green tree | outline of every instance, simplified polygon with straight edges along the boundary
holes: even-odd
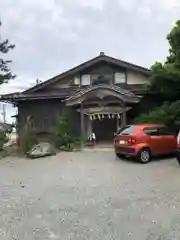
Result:
[[[161,106],[153,110],[148,113],[144,114],[142,114],[135,119],[134,118],[134,123],[141,123],[141,124],[145,123],[145,124],[149,123],[153,123],[164,124],[168,126],[170,128],[174,130],[176,130],[180,128],[180,100],[170,103],[165,103]]]
[[[151,67],[151,90],[160,95],[164,100],[169,101],[173,101],[178,100],[180,93],[180,20],[178,21],[177,21],[175,25],[167,36],[167,40],[168,40],[170,45],[169,54],[166,59],[165,63],[161,63],[157,62]]]
[[[179,129],[180,127],[180,68],[180,19],[175,25],[167,36],[168,41],[170,46],[168,55],[164,63],[156,62],[151,68],[151,90],[160,97],[164,101],[163,105],[153,110],[146,114],[140,114],[134,121],[137,123],[162,123],[169,126],[170,128]]]
[[[2,40],[1,39],[1,35],[0,38],[0,84],[5,83],[7,83],[9,80],[14,78],[16,76],[14,75],[13,75],[10,68],[9,69],[9,64],[13,61],[8,60],[7,61],[4,55],[6,54],[16,46],[12,44],[10,44],[8,39]],[[0,22],[0,29],[2,25],[1,22],[0,20]]]
[[[170,55],[167,58],[167,59],[166,63],[171,64],[173,64],[176,68],[180,70],[180,20],[178,20],[175,25],[170,32],[167,37],[168,42],[169,40],[170,47],[169,51]]]

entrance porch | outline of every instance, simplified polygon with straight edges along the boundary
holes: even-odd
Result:
[[[84,105],[84,107],[82,110],[84,118],[83,123],[84,121],[84,132],[86,139],[90,133],[95,133],[96,137],[96,143],[112,142],[113,137],[115,132],[116,132],[122,127],[126,124],[126,112],[132,107],[121,108],[123,107],[117,106],[109,106],[93,107],[89,106],[87,109]],[[78,111],[81,115],[81,109],[78,109]],[[105,104],[108,105],[108,103]]]
[[[77,110],[80,114],[80,124],[82,144],[82,149],[84,146],[84,142],[88,137],[89,133],[95,133],[96,137],[97,143],[108,142],[106,141],[112,142],[114,134],[120,128],[126,125],[126,116],[127,112],[131,109],[133,104],[139,102],[139,98],[134,94],[128,91],[114,85],[110,86],[105,84],[100,85],[88,87],[82,91],[78,92],[73,96],[67,99],[66,102],[67,107],[70,106],[76,107]]]

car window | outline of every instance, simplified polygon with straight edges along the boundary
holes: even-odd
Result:
[[[142,130],[147,134],[151,136],[158,136],[159,134],[158,128],[156,127],[147,127]]]
[[[172,133],[173,132],[169,130],[168,127],[164,126],[160,127],[158,127],[159,135],[175,135]]]
[[[134,126],[126,126],[122,128],[116,133],[119,135],[129,135],[133,133],[135,131],[136,127]]]

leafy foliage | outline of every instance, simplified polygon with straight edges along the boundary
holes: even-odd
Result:
[[[156,108],[155,110],[151,111],[147,114],[142,114],[134,120],[134,123],[142,124],[145,123],[157,123],[164,124],[175,130],[180,128],[180,101],[177,101],[171,104],[165,103],[160,107]]]
[[[4,54],[6,54],[16,46],[11,44],[10,44],[8,39],[4,39],[6,40],[0,41],[0,84],[8,82],[8,80],[15,78],[15,75],[13,75],[9,67],[9,65],[11,62],[10,60],[6,60],[1,56]],[[1,20],[0,22],[0,28],[1,26]]]
[[[54,128],[55,144],[58,148],[61,146],[66,146],[70,140],[69,133],[68,119],[67,119],[63,117],[62,117],[58,119]]]
[[[175,25],[168,35],[167,38],[170,44],[169,55],[166,60],[165,63],[161,63],[157,62],[151,67],[151,90],[159,94],[166,100],[171,101],[175,101],[179,99],[180,89],[180,21],[177,21]]]
[[[26,123],[20,134],[20,150],[23,154],[27,154],[30,151],[34,145],[38,143],[38,140],[34,130],[32,127],[31,120],[32,119],[28,118]]]
[[[151,90],[156,93],[160,95],[165,99],[163,100],[168,100],[170,101],[177,100],[180,93],[180,72],[178,69],[177,70],[173,64],[166,64],[162,65],[161,63],[155,63],[152,67],[151,87]]]
[[[167,58],[167,59],[166,63],[173,64],[175,64],[176,68],[180,69],[180,20],[178,20],[175,25],[172,29],[170,33],[168,34],[167,39],[169,41],[170,47],[169,51],[170,55]]]
[[[10,125],[5,128],[2,128],[0,131],[0,150],[2,150],[5,143],[7,143],[9,140],[9,133],[10,135],[13,129],[13,126]]]
[[[180,21],[179,19],[168,35],[167,39],[170,45],[169,54],[166,59],[165,63],[161,63],[157,62],[151,67],[151,91],[155,93],[165,101],[170,103],[165,103],[160,107],[156,108],[155,110],[151,111],[147,114],[142,114],[134,120],[137,123],[161,123],[175,129],[180,128],[180,103],[179,99],[180,93]]]
[[[57,122],[54,128],[54,133],[55,143],[56,147],[66,151],[71,151],[75,148],[77,148],[80,144],[80,142],[78,138],[75,138],[71,136],[70,131],[68,118],[64,117],[60,117]]]
[[[4,145],[4,144],[8,142],[8,137],[6,132],[1,130],[0,133],[0,150],[2,150]]]

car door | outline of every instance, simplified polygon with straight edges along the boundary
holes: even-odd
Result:
[[[158,155],[162,154],[163,150],[164,146],[163,148],[162,138],[159,134],[159,130],[158,127],[147,127],[143,129],[145,133],[149,136],[149,143],[148,143],[152,153],[152,155]]]
[[[174,134],[168,129],[169,128],[165,126],[161,126],[158,128],[159,134],[161,137],[163,149],[163,154],[168,154],[174,152],[176,148],[177,142],[177,140],[175,134]]]

